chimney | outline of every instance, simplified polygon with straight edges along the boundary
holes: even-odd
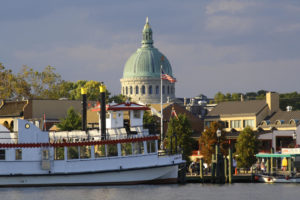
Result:
[[[188,98],[184,97],[184,106],[188,105],[187,104],[187,99]]]
[[[244,101],[244,97],[242,93],[240,97],[241,101],[242,103]]]
[[[269,110],[269,115],[272,115],[273,113],[278,111],[279,109],[279,94],[275,92],[270,92],[266,93],[266,102],[268,106]]]
[[[106,140],[106,105],[105,98],[106,88],[104,84],[102,82],[99,88],[100,90],[100,107],[101,111],[100,109],[101,127],[101,140]]]

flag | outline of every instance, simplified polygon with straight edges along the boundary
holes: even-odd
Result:
[[[161,71],[161,79],[167,80],[172,83],[175,83],[176,81],[176,79],[167,74],[166,75],[162,69]]]
[[[174,108],[174,106],[172,106],[171,117],[174,116],[175,116],[178,121],[178,116]]]

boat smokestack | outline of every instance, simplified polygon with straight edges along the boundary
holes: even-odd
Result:
[[[87,131],[87,89],[85,88],[81,88],[82,102],[82,131]]]
[[[101,128],[101,140],[105,140],[106,138],[106,107],[105,100],[106,88],[104,84],[102,83],[99,88],[100,88],[100,102],[101,108],[100,108]]]

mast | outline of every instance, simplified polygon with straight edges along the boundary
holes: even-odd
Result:
[[[161,83],[161,133],[160,137],[161,141],[160,146],[161,149],[164,149],[163,138],[163,80],[161,76],[162,76],[162,68],[163,56],[161,59],[161,71],[160,75]]]

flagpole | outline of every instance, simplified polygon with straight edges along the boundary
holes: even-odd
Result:
[[[160,148],[163,149],[164,149],[163,138],[163,86],[162,71],[162,63],[161,65],[161,71],[160,75],[161,83],[161,135],[160,140],[161,138]]]

